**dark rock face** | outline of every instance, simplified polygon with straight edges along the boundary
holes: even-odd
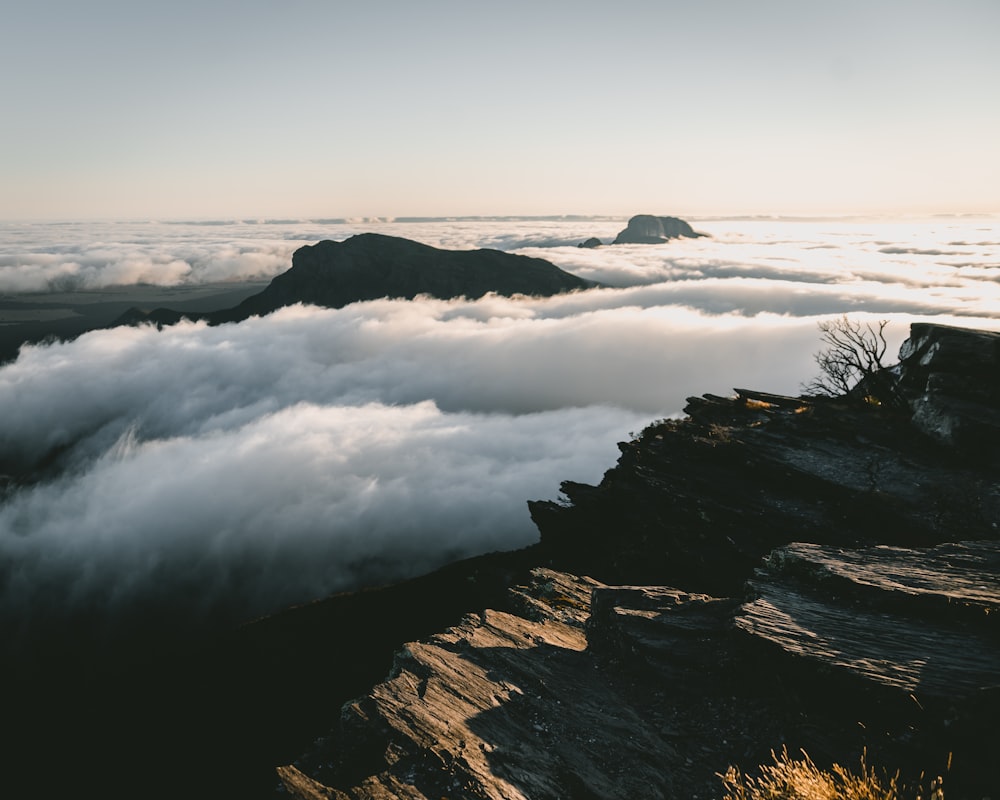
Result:
[[[638,440],[620,445],[623,456],[597,487],[565,482],[562,488],[570,503],[528,503],[555,565],[613,582],[670,582],[685,589],[734,594],[759,560],[773,548],[795,540],[854,547],[868,543],[928,545],[957,539],[995,538],[1000,514],[1000,487],[996,482],[1000,455],[994,446],[1000,404],[997,335],[942,326],[916,325],[893,372],[909,408],[874,407],[818,398],[808,400],[737,389],[734,399],[709,395],[689,399],[686,419],[653,424]]]
[[[912,325],[911,335],[900,351],[900,383],[905,394],[912,400],[914,425],[921,431],[944,443],[988,456],[1000,443],[1000,334],[922,323]]]
[[[688,223],[676,217],[663,217],[651,215],[637,215],[630,219],[626,228],[619,233],[612,244],[658,244],[676,238],[697,238],[705,235],[694,231]]]
[[[422,294],[442,299],[462,297],[477,298],[491,292],[508,296],[519,294],[545,296],[591,287],[594,283],[575,276],[544,260],[492,250],[461,251],[443,250],[402,238],[366,233],[338,242],[328,240],[299,248],[293,255],[292,267],[272,280],[265,290],[245,300],[234,308],[196,315],[158,309],[150,314],[132,308],[116,324],[135,324],[141,320],[170,325],[182,318],[205,319],[211,324],[240,321],[256,315],[265,315],[279,308],[301,302],[337,309],[351,303],[388,297],[410,299]]]
[[[601,240],[595,237],[591,237],[586,240],[578,245],[579,248],[583,248],[590,249],[601,247],[603,244]]]
[[[442,250],[405,239],[375,234],[361,234],[343,242],[325,241],[295,251],[291,269],[275,278],[267,289],[238,306],[236,316],[243,318],[252,314],[261,314],[299,301],[335,308],[357,301],[386,297],[411,299],[423,293],[441,299],[459,297],[477,298],[491,292],[503,295],[525,294],[546,296],[593,285],[543,260],[493,250],[459,251]]]
[[[637,440],[621,446],[622,458],[597,487],[565,483],[566,504],[530,503],[543,540],[533,555],[547,566],[514,591],[506,612],[475,613],[443,633],[401,649],[390,678],[344,708],[339,726],[294,765],[278,769],[284,792],[300,798],[476,797],[499,798],[718,796],[718,774],[734,763],[746,772],[767,761],[770,748],[805,749],[818,765],[854,764],[864,747],[871,763],[901,770],[912,788],[921,770],[943,775],[951,797],[982,797],[995,788],[991,753],[1000,703],[1000,650],[997,621],[1000,610],[1000,454],[981,445],[998,407],[995,335],[931,325],[915,327],[891,375],[906,407],[785,397],[745,390],[728,399],[709,395],[689,400],[687,420],[653,423]]]
[[[876,547],[853,550],[797,542],[772,551],[749,585],[754,598],[743,607],[736,624],[748,633],[772,643],[791,656],[842,672],[859,681],[918,695],[920,704],[970,702],[1000,678],[1000,625],[994,617],[1000,607],[1000,543],[994,541],[948,543],[927,549]]]

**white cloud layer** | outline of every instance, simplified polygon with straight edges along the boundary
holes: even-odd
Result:
[[[0,509],[1,610],[23,622],[60,608],[116,608],[160,602],[176,613],[239,619],[336,590],[423,571],[457,556],[527,544],[536,538],[524,501],[556,495],[561,479],[595,482],[616,459],[615,443],[655,418],[680,412],[688,395],[745,387],[792,394],[813,375],[818,321],[844,312],[890,318],[891,349],[898,348],[914,318],[1000,329],[999,234],[995,225],[952,223],[910,231],[788,226],[782,237],[751,235],[762,228],[732,223],[714,237],[662,246],[583,249],[561,245],[524,251],[617,286],[545,299],[371,301],[336,310],[297,306],[235,325],[182,324],[159,332],[150,327],[91,332],[70,343],[24,348],[18,360],[0,369],[0,450],[9,470],[35,470],[36,484],[9,491]],[[423,223],[431,243],[474,246],[514,226],[517,241],[566,239],[592,223],[508,223]],[[184,261],[178,240],[144,244],[170,261]],[[203,269],[236,276],[223,248]],[[273,256],[298,243],[266,244]]]

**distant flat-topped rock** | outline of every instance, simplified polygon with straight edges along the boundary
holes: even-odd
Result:
[[[300,302],[336,309],[354,302],[384,298],[411,299],[421,294],[443,299],[460,297],[477,298],[491,292],[507,296],[518,294],[544,296],[591,287],[594,283],[568,273],[545,260],[488,249],[469,251],[443,250],[403,238],[371,233],[352,236],[343,242],[327,240],[299,248],[293,255],[292,268],[274,278],[265,290],[248,298],[233,308],[197,315],[158,309],[150,314],[133,308],[116,324],[135,324],[146,321],[169,325],[183,317],[206,320],[212,324],[242,320]]]
[[[618,234],[612,244],[656,244],[677,238],[698,238],[706,235],[694,231],[687,222],[676,217],[647,215],[634,215],[629,221],[627,227]]]

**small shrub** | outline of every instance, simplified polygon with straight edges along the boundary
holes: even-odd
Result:
[[[772,754],[774,765],[761,765],[759,778],[744,776],[739,769],[731,766],[724,774],[720,774],[726,793],[724,800],[904,800],[905,788],[900,785],[898,773],[893,776],[878,773],[866,764],[866,754],[861,755],[859,771],[854,771],[835,763],[829,771],[819,769],[803,750],[801,759],[792,759],[784,747],[780,755]],[[930,786],[929,800],[945,800],[941,778],[936,778]]]
[[[808,394],[838,397],[848,395],[861,380],[874,376],[884,369],[883,359],[886,353],[887,345],[884,332],[889,320],[881,320],[876,323],[863,323],[852,320],[845,315],[838,319],[818,323],[824,348],[814,356],[820,370],[820,375],[802,387]]]

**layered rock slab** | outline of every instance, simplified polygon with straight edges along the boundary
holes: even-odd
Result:
[[[326,752],[329,761],[311,766],[279,768],[285,791],[302,798],[478,797],[515,798],[565,796],[569,786],[579,796],[622,798],[639,797],[664,781],[657,767],[657,753],[664,755],[664,739],[646,727],[609,678],[600,674],[587,648],[584,623],[589,613],[591,592],[599,583],[539,568],[529,588],[517,591],[523,606],[521,616],[488,610],[424,642],[411,642],[398,652],[391,676],[367,696],[344,707],[339,729]],[[643,763],[646,769],[625,769]]]
[[[719,786],[716,774],[734,758],[756,763],[766,758],[770,745],[788,735],[822,753],[835,752],[846,736],[805,724],[797,709],[779,701],[775,682],[752,680],[733,647],[731,615],[738,603],[664,587],[608,587],[593,580],[536,568],[531,585],[514,590],[522,609],[516,614],[486,611],[426,641],[410,643],[399,651],[391,676],[364,697],[345,706],[337,729],[297,763],[278,769],[283,794],[307,800],[379,798],[648,798],[709,795]]]
[[[937,699],[951,704],[981,698],[983,691],[1000,684],[1000,542],[963,542],[925,549],[878,547],[855,550],[796,543],[774,550],[750,585],[756,598],[743,607],[736,624],[749,634],[772,643],[790,655],[850,674],[861,680],[912,693],[926,704]]]
[[[979,542],[926,549],[877,548],[873,553],[797,543],[775,551],[752,583],[753,599],[719,598],[663,586],[615,586],[542,568],[534,569],[530,585],[513,589],[518,613],[485,610],[424,641],[409,643],[398,652],[389,678],[343,708],[338,727],[297,763],[279,768],[282,795],[308,800],[383,798],[641,798],[716,796],[719,772],[734,762],[745,770],[768,760],[770,748],[805,749],[818,764],[846,763],[868,747],[870,762],[941,771],[954,755],[957,796],[989,786],[990,727],[1000,672],[995,611],[1000,607],[996,544]]]

